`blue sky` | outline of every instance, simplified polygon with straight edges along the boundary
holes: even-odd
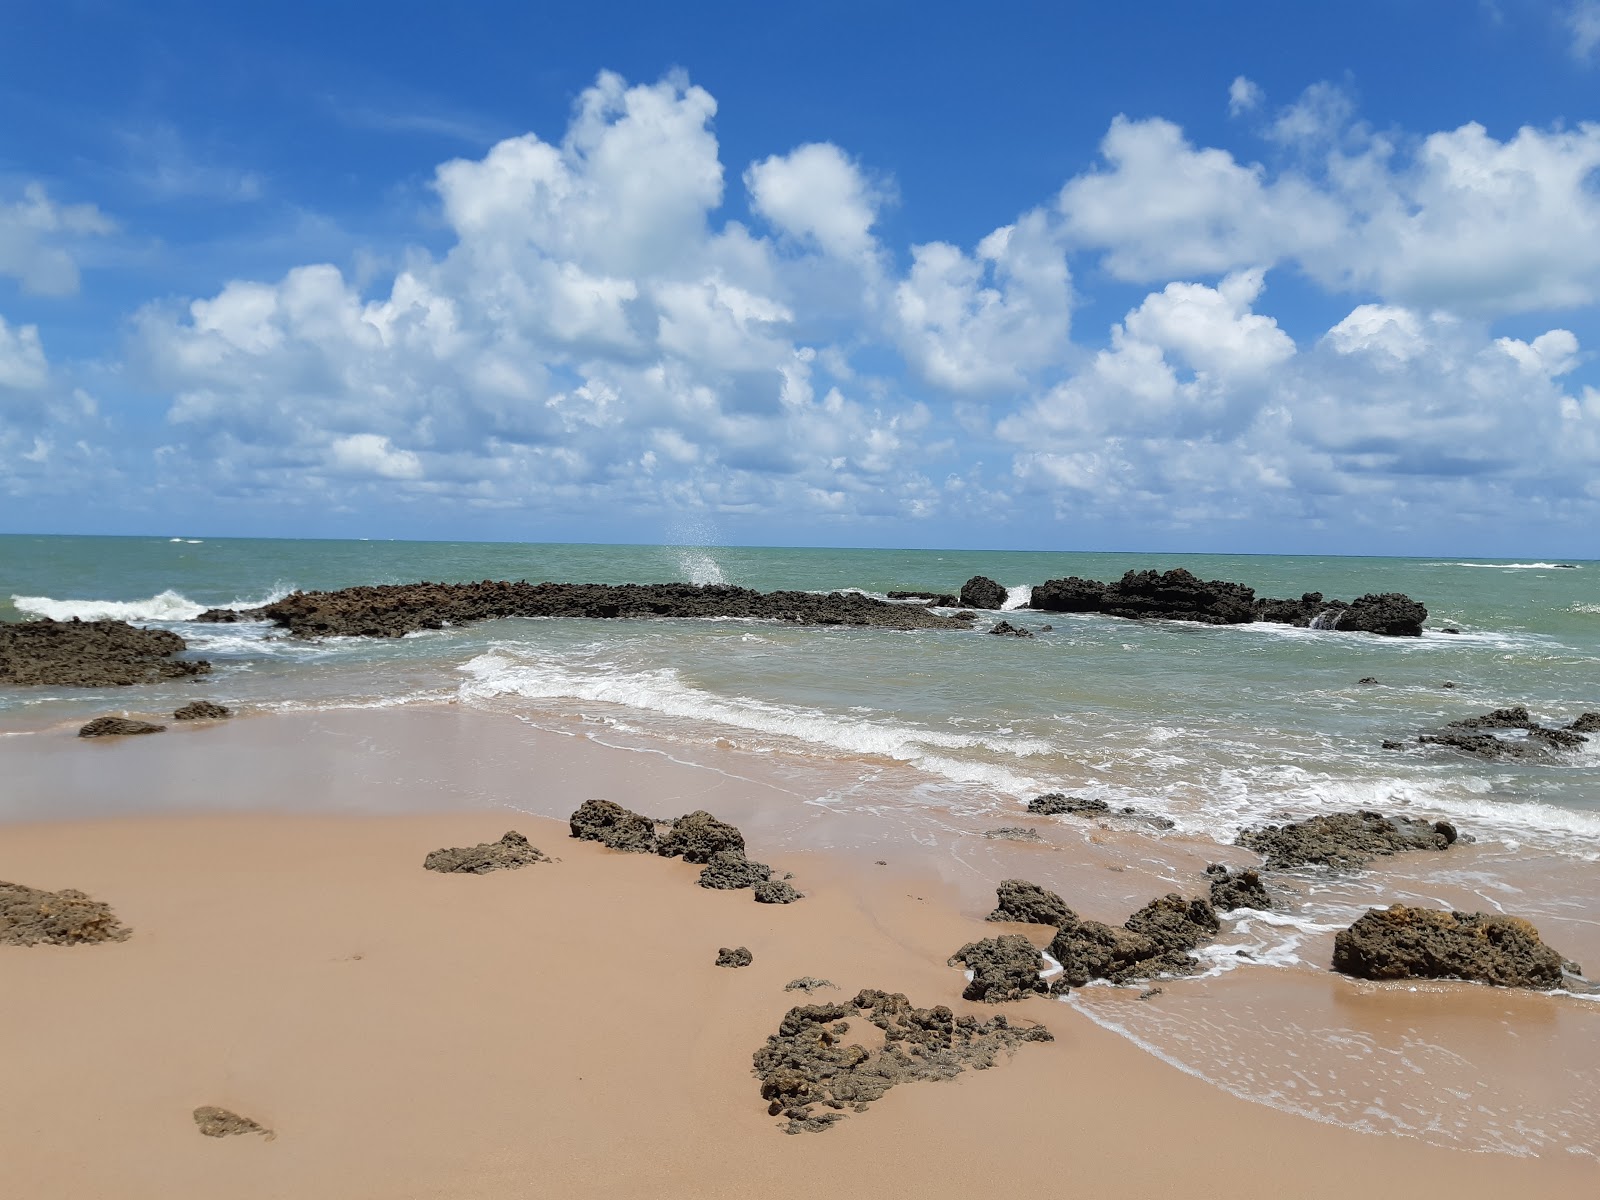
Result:
[[[1047,548],[1593,555],[1600,484],[1600,0],[1091,6],[816,4],[776,13],[737,3],[542,12],[528,5],[0,3],[0,530]]]

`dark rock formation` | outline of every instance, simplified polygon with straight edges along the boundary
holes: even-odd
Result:
[[[1529,729],[1528,736],[1531,741],[1556,749],[1565,750],[1575,749],[1589,740],[1585,735],[1568,729],[1554,729],[1535,725]]]
[[[1367,632],[1388,636],[1420,637],[1428,613],[1425,606],[1400,592],[1361,595],[1341,613],[1333,627],[1339,631]]]
[[[1084,797],[1070,796],[1057,792],[1042,794],[1028,802],[1027,811],[1031,813],[1049,815],[1097,815],[1109,813],[1111,808],[1105,801]]]
[[[1405,817],[1388,817],[1375,811],[1365,810],[1317,816],[1285,825],[1267,825],[1242,832],[1237,843],[1262,855],[1271,869],[1286,869],[1307,865],[1318,865],[1355,870],[1376,857],[1417,850],[1443,851],[1456,840],[1454,827],[1444,822],[1433,823]]]
[[[205,719],[210,720],[229,718],[232,714],[231,709],[216,703],[205,700],[192,702],[177,709],[173,714],[173,719],[180,721],[199,720]]]
[[[1438,734],[1422,734],[1417,739],[1420,744],[1441,746],[1457,750],[1491,761],[1525,758],[1542,750],[1540,745],[1525,739],[1515,741],[1498,737],[1489,733],[1476,733],[1457,731],[1448,731]]]
[[[1449,723],[1449,727],[1465,729],[1531,729],[1535,723],[1526,707],[1520,705],[1492,710],[1483,714],[1459,719]]]
[[[36,944],[69,945],[125,940],[132,932],[117,920],[109,906],[71,888],[55,892],[0,881],[0,945],[32,946]]]
[[[771,868],[765,864],[749,860],[742,852],[730,850],[720,850],[711,854],[698,879],[699,886],[710,889],[723,890],[733,890],[754,887],[769,880],[771,876]]]
[[[140,629],[121,621],[57,621],[47,619],[14,623],[0,623],[0,686],[45,685],[83,687],[126,686],[201,675],[211,671],[211,663],[201,660],[179,660],[171,657],[187,648],[184,639],[168,631]]]
[[[803,990],[809,995],[823,988],[832,988],[837,990],[838,985],[829,980],[805,976],[787,982],[784,990],[789,991]]]
[[[497,870],[519,868],[529,864],[550,861],[548,857],[530,845],[525,836],[515,831],[508,831],[496,842],[484,843],[469,847],[443,848],[427,854],[423,864],[426,869],[443,873],[464,873],[483,874]]]
[[[1275,908],[1272,898],[1258,872],[1252,869],[1231,870],[1220,864],[1212,864],[1206,868],[1206,874],[1211,878],[1210,889],[1211,904],[1217,912],[1228,912],[1240,909],[1270,911]]]
[[[666,857],[681,857],[688,863],[708,864],[713,854],[730,850],[743,856],[745,847],[743,835],[737,828],[716,818],[704,810],[697,810],[676,819],[667,833],[662,836],[657,847],[657,853]]]
[[[1027,827],[1008,826],[994,828],[984,831],[984,836],[989,839],[997,839],[1024,842],[1040,842],[1044,840],[1037,831]]]
[[[888,599],[899,601],[911,600],[922,601],[932,607],[956,607],[960,602],[956,595],[945,593],[910,591],[897,591],[886,592]]]
[[[975,576],[962,585],[959,595],[959,601],[962,606],[976,609],[997,610],[1003,606],[1008,595],[1007,589],[993,580],[983,576]]]
[[[823,1130],[839,1120],[847,1107],[859,1113],[899,1083],[952,1079],[966,1069],[986,1069],[994,1065],[1000,1053],[1025,1042],[1053,1040],[1044,1027],[1014,1028],[1003,1015],[983,1022],[972,1016],[956,1017],[948,1007],[914,1008],[903,994],[864,989],[848,1004],[808,1004],[789,1009],[778,1029],[753,1056],[753,1067],[770,1115],[785,1117],[784,1131],[793,1134]],[[881,1031],[883,1046],[871,1049],[845,1039],[854,1017],[864,1017]]]
[[[774,879],[770,879],[754,885],[754,898],[758,903],[769,904],[789,904],[803,898],[803,894],[786,881]]]
[[[1582,733],[1595,733],[1600,732],[1600,712],[1586,711],[1573,721],[1568,727],[1572,731]]]
[[[1370,686],[1377,685],[1381,682],[1376,677],[1368,676],[1357,680],[1358,685]]]
[[[77,736],[84,738],[143,735],[165,731],[166,726],[145,721],[118,717],[106,716],[93,719],[80,728]]]
[[[1092,612],[1137,619],[1169,619],[1215,624],[1236,624],[1254,621],[1253,589],[1224,581],[1203,581],[1181,568],[1165,572],[1128,572],[1115,584],[1100,584],[1075,577],[1049,581],[1034,588],[1029,607],[1051,611]]]
[[[1332,967],[1343,974],[1374,980],[1441,978],[1472,980],[1502,986],[1550,989],[1563,983],[1563,956],[1543,943],[1536,929],[1524,920],[1506,916],[1455,912],[1395,905],[1385,910],[1370,910],[1336,937]]]
[[[570,817],[571,836],[576,839],[595,841],[615,850],[631,852],[653,852],[657,846],[655,824],[652,820],[605,799],[591,799],[585,801]]]
[[[874,599],[855,593],[761,592],[730,586],[680,583],[609,585],[480,581],[476,583],[422,583],[349,588],[332,592],[299,592],[241,615],[233,610],[212,610],[196,620],[265,619],[301,637],[355,636],[398,637],[413,631],[506,617],[663,618],[720,617],[764,618],[816,625],[855,625],[905,629],[966,629],[966,621],[936,614],[925,607]]]
[[[1009,621],[1001,620],[988,631],[991,635],[1021,638],[1031,638],[1035,635],[1028,629],[1013,625]]]
[[[1399,741],[1388,739],[1381,741],[1381,749],[1388,751],[1398,751],[1405,749],[1405,743]]]
[[[221,1137],[254,1133],[263,1135],[268,1141],[275,1137],[274,1132],[251,1119],[216,1106],[202,1106],[195,1109],[192,1115],[199,1132],[208,1137]]]
[[[1189,952],[1213,939],[1221,926],[1210,903],[1203,899],[1186,900],[1173,893],[1149,903],[1129,917],[1121,929],[1085,919],[1060,928],[1046,951],[1063,966],[1063,974],[1052,990],[1058,991],[1083,986],[1094,979],[1105,979],[1119,984],[1161,975],[1191,974],[1199,964]]]
[[[965,944],[949,958],[949,965],[964,965],[974,973],[962,995],[967,1000],[1000,1003],[1022,999],[1029,995],[1048,992],[1048,986],[1038,975],[1045,965],[1038,951],[1026,937],[1016,933]]]
[[[735,948],[720,947],[714,965],[721,967],[738,968],[748,966],[752,963],[753,957],[748,948],[742,946]]]
[[[1253,602],[1255,620],[1272,623],[1287,624],[1299,627],[1334,628],[1340,615],[1349,607],[1344,601],[1326,600],[1321,592],[1307,592],[1297,600],[1289,599],[1257,598]]]
[[[1038,924],[1057,927],[1077,922],[1078,917],[1059,895],[1026,880],[1008,878],[997,887],[997,906],[986,919],[993,922],[1003,921]]]

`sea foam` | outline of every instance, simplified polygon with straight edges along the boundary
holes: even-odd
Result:
[[[234,600],[226,604],[214,606],[201,604],[171,588],[146,599],[126,601],[99,599],[55,599],[51,597],[12,595],[11,600],[15,608],[24,615],[64,621],[120,620],[130,622],[178,622],[191,621],[212,607],[240,610],[272,603],[288,595],[294,589],[280,586],[263,598]]]

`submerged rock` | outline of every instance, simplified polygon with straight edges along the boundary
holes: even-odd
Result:
[[[1586,711],[1573,721],[1568,727],[1572,731],[1582,733],[1595,733],[1600,732],[1600,712]]]
[[[1130,916],[1120,929],[1097,921],[1083,920],[1059,930],[1045,951],[1062,965],[1063,975],[1051,990],[1058,991],[1085,985],[1096,978],[1120,984],[1161,975],[1192,974],[1199,964],[1190,952],[1213,939],[1221,926],[1210,903],[1203,899],[1186,900],[1177,894],[1169,894],[1151,902]]]
[[[1020,879],[1006,879],[996,888],[997,906],[985,919],[992,922],[1013,922],[1038,924],[1058,927],[1075,923],[1079,918],[1059,895],[1031,882]]]
[[[698,878],[699,886],[710,889],[723,890],[733,890],[753,887],[768,880],[771,875],[771,868],[765,864],[749,860],[741,851],[723,850],[712,853]]]
[[[772,879],[755,884],[753,891],[756,902],[766,904],[789,904],[805,897],[787,881]]]
[[[735,948],[719,947],[715,965],[719,967],[738,968],[748,966],[753,962],[753,957],[748,948],[742,946]]]
[[[1449,723],[1449,727],[1465,729],[1529,729],[1535,724],[1527,708],[1521,705],[1492,710],[1483,714],[1459,719]]]
[[[1537,930],[1525,920],[1507,916],[1457,912],[1395,905],[1385,910],[1370,910],[1336,937],[1332,967],[1343,974],[1374,980],[1445,978],[1471,980],[1500,986],[1549,989],[1563,984],[1563,956],[1542,942]]]
[[[215,1106],[200,1106],[193,1111],[193,1119],[200,1133],[209,1137],[221,1137],[248,1134],[261,1134],[268,1140],[274,1140],[274,1133],[254,1120]]]
[[[183,721],[207,719],[212,720],[231,717],[232,711],[225,706],[210,701],[200,700],[183,706],[174,711],[173,719]]]
[[[983,1021],[971,1016],[956,1017],[948,1007],[914,1008],[904,994],[864,989],[847,1004],[808,1004],[789,1009],[776,1032],[753,1056],[753,1067],[770,1115],[785,1117],[784,1131],[791,1134],[822,1131],[843,1118],[846,1107],[860,1113],[894,1086],[910,1082],[949,1080],[967,1069],[986,1069],[994,1065],[1000,1053],[1025,1042],[1054,1040],[1044,1026],[1013,1027],[1003,1015]],[[881,1032],[882,1046],[870,1049],[857,1042],[845,1042],[854,1017],[864,1017]]]
[[[1444,851],[1456,839],[1454,827],[1444,822],[1432,822],[1402,817],[1389,817],[1375,811],[1363,810],[1316,816],[1300,822],[1249,829],[1240,834],[1237,843],[1262,855],[1271,869],[1287,869],[1311,864],[1344,869],[1357,869],[1377,857],[1418,850]]]
[[[426,855],[424,862],[425,869],[443,873],[464,873],[483,874],[497,870],[519,868],[528,864],[551,861],[548,857],[530,844],[525,836],[515,831],[508,831],[496,842],[479,844],[474,846],[438,849]]]
[[[197,620],[267,620],[301,637],[359,636],[396,638],[413,631],[508,617],[577,617],[594,619],[727,617],[782,620],[811,625],[850,625],[905,629],[965,629],[965,621],[933,613],[926,607],[875,599],[850,591],[822,595],[801,591],[759,592],[729,585],[680,583],[615,585],[484,581],[473,583],[422,583],[358,587],[329,592],[297,592],[254,610],[211,610]]]
[[[153,734],[165,731],[166,726],[141,720],[106,716],[93,719],[79,729],[77,736],[81,738],[91,738]]]
[[[1028,629],[1014,625],[1007,621],[1003,620],[994,625],[988,632],[992,635],[999,636],[1006,636],[1025,639],[1033,638],[1034,634]]]
[[[1048,986],[1038,975],[1045,965],[1039,952],[1025,936],[1010,934],[966,944],[949,958],[949,965],[965,965],[974,973],[962,995],[967,1000],[997,1003],[1018,1000],[1032,994],[1048,992]]]
[[[1104,801],[1085,797],[1069,796],[1059,792],[1054,792],[1041,795],[1029,801],[1027,811],[1031,813],[1049,815],[1096,815],[1110,813],[1110,806]]]
[[[996,839],[1023,842],[1040,842],[1044,840],[1037,831],[1027,827],[1011,826],[994,828],[984,831],[984,837],[992,840]]]
[[[172,657],[188,648],[183,638],[169,631],[138,628],[121,621],[58,621],[46,619],[17,622],[0,622],[0,686],[60,686],[83,687],[127,686],[207,674],[212,664],[202,660],[182,660]]]
[[[662,836],[657,847],[657,853],[666,857],[682,857],[687,863],[709,864],[712,854],[729,851],[743,855],[745,847],[743,835],[736,827],[720,820],[704,810],[697,810],[674,820],[668,833]]]
[[[1210,898],[1212,905],[1217,912],[1227,912],[1243,909],[1270,911],[1275,908],[1271,896],[1257,871],[1249,868],[1233,871],[1220,864],[1211,864],[1205,871],[1211,877]]]
[[[1547,728],[1535,725],[1528,730],[1529,740],[1562,750],[1575,749],[1589,740],[1586,736],[1570,729],[1561,729]]]
[[[120,923],[108,905],[72,888],[54,892],[0,881],[0,945],[30,946],[38,944],[71,945],[125,940],[132,932]]]
[[[955,607],[960,603],[959,598],[955,595],[947,593],[896,590],[885,593],[889,599],[898,601],[911,600],[922,601],[933,607]]]
[[[1009,594],[1006,588],[990,578],[982,576],[975,576],[962,585],[959,595],[959,603],[964,607],[976,609],[995,610],[1002,608]]]
[[[569,818],[571,836],[576,839],[594,841],[618,851],[645,853],[652,852],[658,847],[655,824],[652,820],[605,799],[588,799]]]
[[[1423,734],[1417,738],[1418,744],[1442,746],[1492,761],[1525,758],[1543,751],[1543,746],[1525,739],[1518,741],[1497,737],[1493,734],[1458,731],[1452,730],[1437,734]]]

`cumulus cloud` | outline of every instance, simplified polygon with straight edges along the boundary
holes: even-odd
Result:
[[[1236,117],[1255,110],[1259,108],[1264,98],[1264,93],[1258,84],[1241,74],[1233,80],[1229,88],[1229,115]]]
[[[24,187],[20,198],[8,202],[0,198],[0,275],[16,278],[26,292],[49,296],[70,295],[78,290],[79,272],[76,252],[86,238],[108,235],[116,229],[114,223],[92,204],[62,205],[52,200],[42,185],[31,182]]]
[[[752,165],[743,176],[755,209],[776,228],[795,238],[814,240],[825,252],[850,260],[872,257],[877,247],[871,233],[882,199],[881,193],[868,182],[859,166],[831,143],[803,144],[787,155],[774,155]]]
[[[85,440],[85,435],[96,435],[97,404],[88,393],[74,386],[51,365],[36,325],[13,325],[0,314],[0,492],[11,495],[70,492],[82,488],[104,464],[107,452]]]
[[[1591,61],[1600,47],[1600,0],[1573,0],[1563,13],[1564,23],[1572,39],[1570,52],[1580,61]]]

